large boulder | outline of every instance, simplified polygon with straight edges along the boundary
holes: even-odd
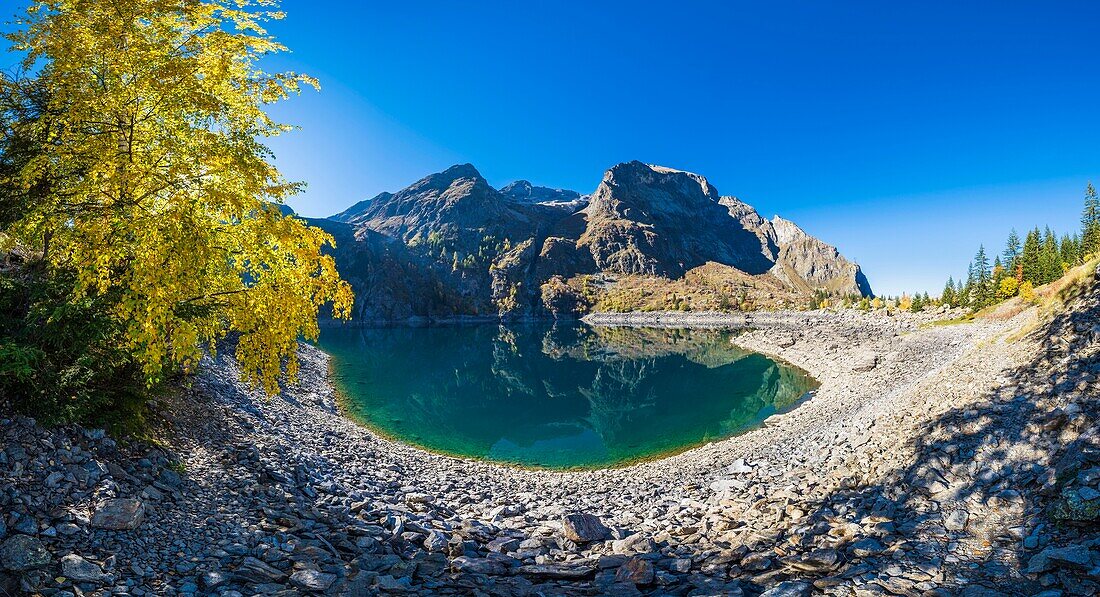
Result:
[[[0,545],[0,568],[11,571],[20,572],[43,567],[51,562],[52,556],[40,540],[32,536],[19,534],[9,538]]]
[[[604,540],[610,536],[610,529],[604,525],[598,517],[585,513],[572,513],[565,516],[562,521],[563,533],[566,538],[576,543],[585,543]]]
[[[107,500],[99,505],[91,519],[91,526],[102,529],[111,530],[132,530],[140,526],[144,519],[145,513],[145,506],[141,500],[130,498],[119,498]]]

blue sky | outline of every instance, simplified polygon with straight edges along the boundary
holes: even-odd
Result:
[[[306,216],[328,215],[384,190],[395,190],[454,163],[471,162],[496,186],[524,177],[536,183],[591,192],[611,164],[634,159],[694,171],[707,176],[722,193],[739,196],[767,216],[779,213],[833,244],[862,265],[876,291],[940,290],[947,275],[961,275],[979,243],[1000,247],[1009,228],[1049,224],[1061,232],[1076,229],[1085,183],[1100,177],[1100,2],[677,2],[326,2],[283,0],[287,18],[271,29],[294,53],[270,60],[269,69],[296,69],[318,77],[324,88],[276,107],[276,115],[303,128],[272,142],[283,173],[310,186],[290,204]]]

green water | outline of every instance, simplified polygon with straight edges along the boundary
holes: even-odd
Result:
[[[359,329],[343,328],[323,330],[320,346],[333,357],[334,373],[351,415],[388,435],[432,451],[528,466],[553,468],[604,467],[675,452],[749,429],[771,414],[790,407],[817,384],[802,371],[730,345],[730,332],[644,328],[595,328],[582,325],[522,324],[410,328]]]

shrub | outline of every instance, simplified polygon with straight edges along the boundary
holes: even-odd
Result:
[[[1037,296],[1035,292],[1033,283],[1030,281],[1025,281],[1019,285],[1018,294],[1023,300],[1029,303],[1035,303],[1037,300]]]
[[[80,422],[109,427],[122,432],[133,431],[142,424],[142,412],[149,390],[141,366],[124,347],[124,327],[109,316],[110,297],[94,296],[73,300],[68,291],[72,286],[71,277],[64,273],[49,277],[32,266],[0,272],[0,373],[0,395],[6,396],[15,408],[50,424]]]

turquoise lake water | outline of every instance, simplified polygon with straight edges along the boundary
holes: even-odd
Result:
[[[730,345],[731,332],[648,328],[599,328],[576,324],[534,324],[391,328],[336,328],[323,330],[319,345],[333,357],[334,374],[350,415],[389,436],[426,449],[454,455],[543,468],[591,468],[611,466],[672,453],[750,429],[771,414],[789,408],[817,384],[806,372]]]

